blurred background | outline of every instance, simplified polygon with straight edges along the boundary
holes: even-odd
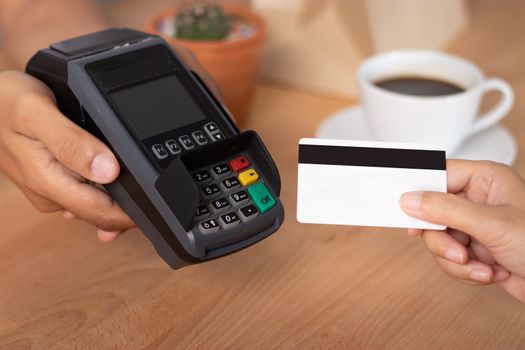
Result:
[[[495,5],[493,1],[441,0],[350,0],[271,0],[189,1],[159,0],[155,1],[121,0],[106,3],[107,9],[119,25],[130,26],[154,32],[190,48],[222,87],[229,107],[241,122],[248,115],[254,82],[257,78],[316,93],[348,99],[357,99],[357,89],[354,75],[357,66],[366,57],[376,52],[402,48],[453,49],[456,42],[465,36],[474,18],[491,14]],[[239,32],[223,37],[223,28],[215,22],[212,14],[209,30],[211,35],[206,38],[193,37],[187,32],[172,30],[189,18],[179,15],[190,8],[198,12],[202,7],[220,5],[228,17],[241,18],[241,27],[244,23],[247,28],[229,28]],[[500,1],[497,6],[510,6],[514,6],[512,1]],[[193,24],[203,26],[202,22]]]
[[[161,35],[170,42],[189,47],[222,87],[226,102],[241,124],[249,114],[255,83],[260,80],[312,93],[355,101],[358,97],[354,70],[363,59],[377,52],[403,48],[420,48],[445,50],[472,58],[489,74],[496,74],[512,82],[513,74],[506,76],[504,67],[524,58],[523,50],[511,51],[513,45],[521,47],[521,37],[525,7],[517,0],[492,1],[488,0],[305,0],[230,0],[226,1],[208,0],[158,0],[152,1],[128,0],[102,0],[102,4],[117,25],[127,26]],[[203,13],[208,7],[219,8],[219,19],[215,11]],[[205,29],[192,32],[192,27]]]

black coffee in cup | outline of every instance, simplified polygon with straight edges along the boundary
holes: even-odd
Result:
[[[453,83],[441,80],[410,76],[403,76],[401,77],[395,77],[381,80],[374,82],[375,85],[386,90],[402,94],[418,96],[440,96],[456,94],[465,91],[464,88]]]

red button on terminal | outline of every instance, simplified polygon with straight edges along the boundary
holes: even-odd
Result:
[[[234,159],[230,160],[229,164],[231,168],[234,172],[237,172],[246,168],[250,165],[250,163],[248,159],[244,156],[241,156]]]

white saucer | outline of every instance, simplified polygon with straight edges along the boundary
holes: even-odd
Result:
[[[513,137],[506,128],[500,125],[497,125],[479,133],[466,140],[460,148],[453,155],[446,155],[450,158],[474,160],[489,160],[506,164],[511,166],[517,157],[517,146]],[[373,140],[368,130],[361,107],[359,106],[352,106],[344,109],[332,115],[323,122],[316,131],[316,137],[321,138],[363,140]]]

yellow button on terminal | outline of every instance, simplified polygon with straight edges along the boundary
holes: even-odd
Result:
[[[248,169],[238,175],[239,182],[244,186],[246,187],[258,181],[259,177],[258,173],[253,169]]]

